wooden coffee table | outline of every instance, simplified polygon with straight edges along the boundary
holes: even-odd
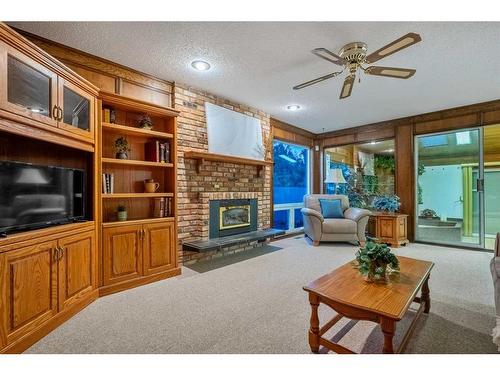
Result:
[[[434,264],[430,262],[399,256],[400,272],[391,274],[388,283],[367,283],[357,269],[350,262],[312,282],[303,289],[309,293],[309,300],[312,310],[310,321],[309,344],[312,352],[318,353],[321,346],[338,353],[355,353],[352,351],[322,336],[343,317],[355,320],[366,320],[375,322],[379,324],[384,335],[383,353],[394,353],[393,340],[396,329],[396,323],[402,319],[412,302],[420,303],[419,308],[399,347],[395,352],[399,353],[403,351],[420,315],[430,311],[430,296],[428,282],[431,270]],[[318,307],[321,302],[339,313],[321,328],[318,315]],[[416,295],[421,289],[421,297]]]

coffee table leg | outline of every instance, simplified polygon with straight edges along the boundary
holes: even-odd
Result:
[[[425,313],[429,313],[431,305],[430,294],[428,283],[430,275],[426,278],[426,279],[422,287],[422,291],[421,298],[423,303],[425,303],[424,312]]]
[[[318,315],[319,297],[309,292],[309,300],[311,307],[310,327],[309,334],[309,343],[312,353],[319,353],[319,319]]]
[[[392,354],[394,353],[393,344],[393,338],[395,333],[396,323],[394,320],[387,319],[382,317],[380,323],[382,331],[384,335],[384,340],[383,353],[388,354]]]

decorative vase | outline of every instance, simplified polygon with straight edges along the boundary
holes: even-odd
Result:
[[[128,159],[128,154],[125,152],[119,152],[116,154],[116,158],[119,159],[124,159],[122,160]]]
[[[367,276],[366,277],[366,281],[370,283],[387,283],[388,278],[387,265],[381,266],[383,268],[383,272],[379,279],[375,278],[375,268],[378,268],[374,265],[371,265],[370,270]]]
[[[117,214],[118,221],[127,221],[127,211],[118,211]]]
[[[145,187],[145,192],[148,193],[152,193],[156,192],[159,188],[160,187],[160,183],[159,182],[155,182],[153,179],[146,179],[144,183]]]

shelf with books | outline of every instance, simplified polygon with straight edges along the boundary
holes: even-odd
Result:
[[[161,241],[149,241],[147,246],[139,246],[139,251],[145,252],[136,255],[146,259],[154,252],[157,259],[171,260],[163,266],[147,271],[159,273],[179,269],[177,249],[177,137],[177,116],[179,112],[173,109],[101,91],[99,101],[100,126],[99,131],[99,164],[100,170],[99,177],[101,185],[99,225],[101,240],[110,246],[120,248],[119,253],[114,260],[120,264],[127,262],[126,255],[121,249],[124,245],[121,240],[116,242],[112,241],[118,233],[126,233],[129,229],[125,226],[137,226],[142,228],[142,234],[136,234],[142,240],[161,238]],[[141,273],[127,281],[127,287],[132,287],[144,282]],[[114,266],[103,260],[103,269],[111,270]],[[105,287],[115,287],[114,282],[109,280]]]

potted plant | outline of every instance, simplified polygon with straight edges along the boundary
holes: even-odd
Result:
[[[357,267],[360,273],[365,277],[368,282],[378,281],[379,282],[383,282],[387,281],[387,275],[393,272],[399,271],[399,262],[396,256],[392,253],[390,248],[385,244],[376,243],[372,241],[367,241],[364,247],[361,247],[359,251],[356,254]]]
[[[125,206],[123,205],[119,205],[117,209],[117,215],[118,221],[126,221],[127,219],[127,210]]]
[[[114,144],[114,148],[116,152],[116,158],[119,159],[128,159],[128,153],[130,150],[128,142],[126,138],[124,137],[120,137],[115,140]]]
[[[380,211],[383,211],[393,213],[399,210],[400,206],[400,198],[396,195],[382,195],[384,196],[379,196],[375,197],[372,204],[374,208]]]
[[[424,209],[420,212],[420,216],[418,216],[422,218],[431,219],[438,218],[437,212],[431,209]]]
[[[144,114],[140,116],[139,121],[139,127],[143,129],[149,130],[153,129],[153,123],[151,118],[148,114]]]

